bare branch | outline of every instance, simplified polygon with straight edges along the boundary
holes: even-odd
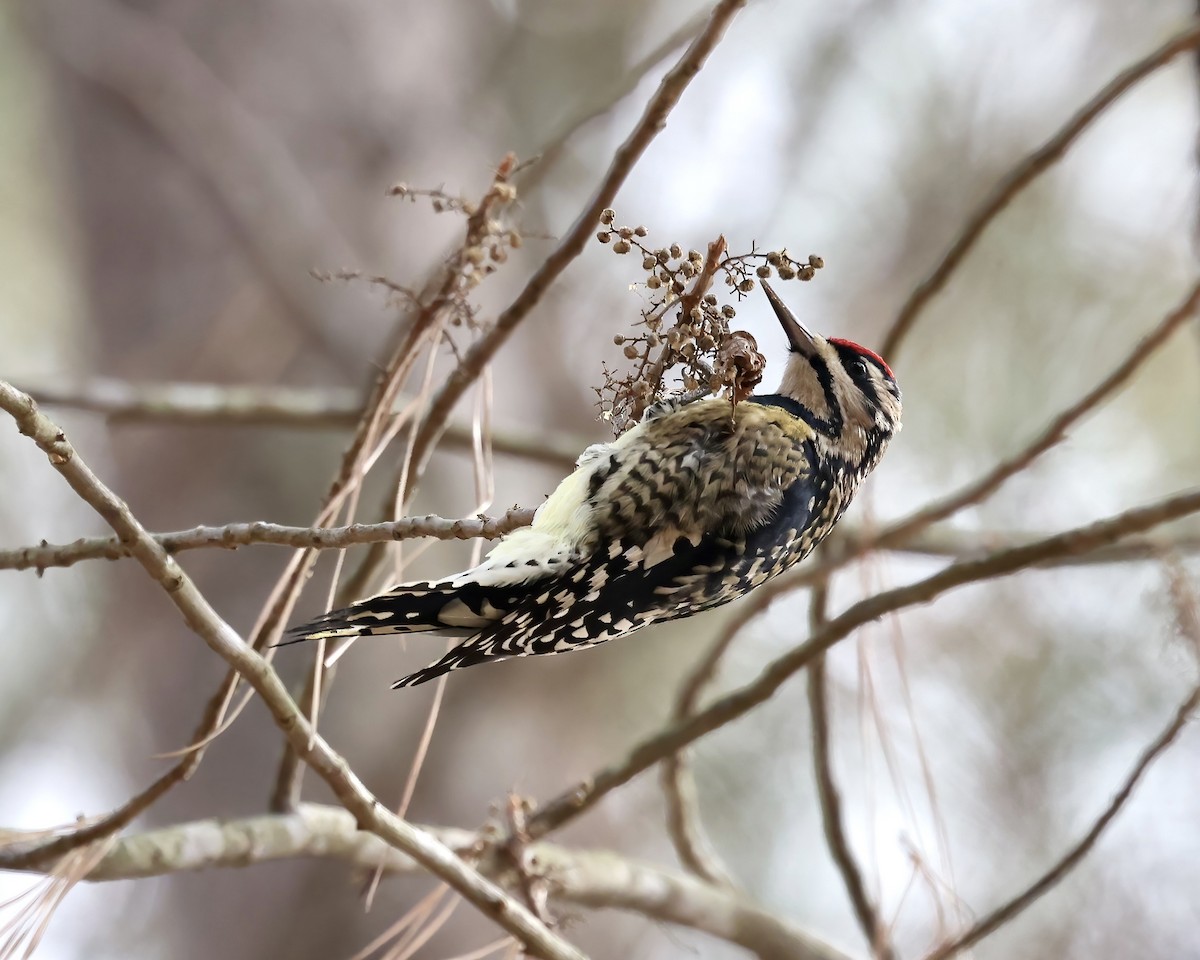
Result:
[[[756,905],[740,894],[719,890],[681,874],[607,852],[572,850],[541,842],[528,849],[526,861],[549,885],[553,896],[562,902],[595,908],[619,909],[704,932],[748,949],[766,960],[849,960],[845,955]],[[284,859],[317,858],[338,860],[366,868],[381,868],[392,874],[411,873],[422,868],[411,858],[382,842],[377,835],[358,829],[352,814],[333,806],[302,804],[294,814],[259,816],[236,820],[207,820],[185,823],[119,839],[87,876],[88,881],[115,881],[168,875],[210,868],[237,868]],[[428,826],[419,828],[449,848],[464,854],[478,847],[480,835],[461,829]]]
[[[995,217],[1026,187],[1061,158],[1072,144],[1104,110],[1139,82],[1181,54],[1200,45],[1200,24],[1194,23],[1148,55],[1125,69],[1074,114],[1062,128],[1043,145],[1025,157],[1004,176],[973,213],[968,216],[962,229],[931,274],[918,284],[900,310],[884,340],[882,354],[894,361],[900,346],[915,324],[924,307],[945,285]]]
[[[681,862],[686,869],[712,883],[732,889],[737,889],[737,883],[714,849],[705,832],[700,818],[697,792],[687,750],[679,750],[663,758],[662,787],[666,804],[668,834]],[[697,713],[701,694],[714,677],[736,634],[726,631],[709,649],[680,687],[672,713],[672,722],[679,723]]]
[[[215,547],[229,549],[258,544],[315,549],[339,549],[358,544],[377,543],[419,538],[432,538],[442,540],[495,539],[532,522],[534,509],[514,508],[502,517],[473,517],[450,520],[431,515],[375,524],[356,524],[333,528],[288,526],[264,522],[235,523],[222,526],[199,526],[188,530],[150,535],[169,554],[194,549]],[[0,569],[36,569],[39,573],[50,567],[67,567],[82,561],[96,559],[113,560],[131,556],[130,547],[118,538],[89,538],[62,545],[45,544],[0,551]]]
[[[1046,533],[981,531],[973,532],[941,527],[923,531],[903,544],[889,545],[886,549],[957,559],[976,559],[991,551],[1029,544],[1045,537]],[[1041,567],[1084,566],[1160,560],[1164,551],[1185,554],[1200,552],[1200,535],[1170,535],[1162,533],[1146,537],[1133,537],[1084,555],[1066,556],[1045,562]],[[863,533],[853,530],[846,539],[852,542],[867,536]]]
[[[286,692],[286,688],[268,662],[223,621],[179,566],[135,519],[127,506],[94,475],[67,441],[62,431],[39,411],[31,398],[0,380],[0,404],[16,421],[20,432],[32,438],[76,493],[106,520],[153,579],[160,583],[191,629],[248,682],[262,698],[294,750],[327,782],[335,794],[360,825],[404,852],[457,891],[484,914],[525,943],[534,955],[555,960],[578,960],[584,955],[544,927],[527,909],[466,864],[441,842],[389,812],[361,783],[344,760],[319,736]]]
[[[1183,300],[1160,321],[1152,331],[1142,338],[1112,372],[1076,402],[1058,414],[1042,432],[1018,454],[1000,463],[985,475],[956,493],[934,502],[911,516],[888,527],[875,538],[875,544],[884,545],[901,542],[913,534],[967,506],[981,501],[1065,437],[1068,429],[1128,383],[1152,353],[1189,319],[1200,304],[1200,281],[1198,281]],[[1200,27],[1196,36],[1200,40]]]
[[[329,427],[334,428],[354,427],[362,416],[362,398],[360,391],[347,388],[307,389],[296,386],[229,385],[210,383],[173,383],[135,384],[97,376],[81,383],[26,386],[27,393],[44,407],[84,410],[102,414],[117,424],[151,422],[174,424],[214,424],[230,426],[269,426],[307,428]],[[499,453],[565,468],[575,467],[575,460],[589,440],[556,431],[526,431],[508,429],[492,432],[492,449]],[[469,450],[473,440],[470,425],[452,421],[445,431],[445,444]]]
[[[893,960],[895,953],[889,941],[887,928],[869,894],[844,829],[841,799],[833,773],[827,695],[827,680],[824,654],[813,659],[808,669],[808,690],[812,730],[814,771],[825,837],[831,856],[841,875],[857,919],[874,956],[881,960]],[[823,583],[813,588],[810,615],[810,633],[817,636],[827,623],[827,586]]]
[[[591,91],[592,102],[574,116],[565,119],[557,131],[548,138],[538,155],[536,164],[531,165],[528,173],[521,177],[520,186],[523,195],[528,195],[537,189],[575,133],[594,120],[610,112],[614,106],[634,91],[646,75],[678,48],[691,41],[709,19],[709,11],[700,10],[664,39],[636,63],[625,69],[613,72],[606,77],[607,87],[601,91]]]
[[[667,828],[669,837],[683,867],[708,883],[730,889],[738,889],[738,884],[715,850],[703,827],[699,810],[699,800],[688,754],[682,750],[665,758],[663,762],[662,787],[667,809]]]
[[[1086,835],[1055,864],[1024,891],[976,922],[970,929],[951,942],[931,952],[925,960],[946,960],[971,947],[1025,910],[1060,882],[1089,854],[1104,832],[1130,799],[1139,782],[1153,763],[1176,739],[1200,704],[1200,686],[1196,686],[1179,707],[1171,721],[1143,753],[1120,788]]]
[[[90,411],[102,414],[113,422],[154,422],[302,428],[348,428],[357,425],[364,411],[361,391],[345,388],[312,389],[278,386],[181,383],[136,384],[108,378],[91,378],[83,382],[67,384],[47,384],[25,389],[40,405]],[[588,440],[552,431],[525,432],[510,429],[493,431],[492,447],[496,452],[570,469]],[[453,422],[446,427],[445,440],[449,446],[470,449],[472,441],[471,425]]]
[[[675,723],[640,743],[622,760],[549,802],[529,821],[530,834],[537,839],[594,806],[603,797],[664,758],[767,701],[779,687],[818,656],[864,624],[892,612],[931,601],[955,587],[1009,575],[1072,555],[1078,555],[1107,546],[1126,536],[1142,532],[1179,517],[1200,512],[1200,490],[1194,490],[1098,522],[976,560],[960,561],[916,583],[876,594],[851,606],[805,643],[769,664],[754,681],[728,694],[686,720]],[[782,577],[761,586],[741,604],[740,612],[725,628],[733,633],[764,610],[777,597],[795,588],[794,582]]]

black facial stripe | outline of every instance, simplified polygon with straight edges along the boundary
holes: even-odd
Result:
[[[828,366],[823,359],[817,356],[809,356],[808,360],[815,372],[823,392],[829,414],[828,420],[824,420],[811,414],[810,426],[835,437],[841,434],[844,424],[842,411],[834,390],[832,373]]]
[[[747,402],[768,406],[779,407],[798,419],[805,419],[806,409],[801,403],[793,398],[778,394],[769,394],[767,395],[755,395],[748,398]]]
[[[832,377],[827,366],[816,358],[808,358],[816,373],[825,395],[827,405],[832,412],[829,421],[820,417],[812,410],[793,398],[777,394],[752,396],[747,402],[781,408],[804,422],[815,431],[836,437],[840,434],[843,423],[841,411],[832,392]]]

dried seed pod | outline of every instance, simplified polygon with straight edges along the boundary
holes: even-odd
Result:
[[[755,337],[746,331],[734,331],[722,344],[718,351],[714,370],[721,378],[722,382],[730,387],[733,401],[737,403],[749,397],[761,380],[766,361],[758,349]]]

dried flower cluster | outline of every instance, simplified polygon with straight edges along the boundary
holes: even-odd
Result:
[[[617,334],[613,339],[634,367],[623,375],[603,366],[604,384],[597,391],[601,418],[611,421],[617,435],[637,423],[646,409],[673,392],[726,394],[733,405],[749,396],[760,380],[765,362],[752,335],[729,327],[737,308],[709,290],[717,276],[722,276],[725,292],[739,301],[756,289],[756,279],[810,280],[824,263],[814,255],[801,262],[790,257],[786,250],[759,252],[752,246],[750,253],[729,256],[723,236],[709,245],[707,255],[675,244],[654,249],[644,241],[648,234],[646,227],[614,226],[616,213],[608,208],[602,214],[597,240],[619,255],[640,254],[649,300],[631,334]],[[668,377],[678,382],[679,390],[668,389]]]
[[[441,188],[431,189],[413,187],[402,182],[388,189],[388,195],[415,202],[420,198],[428,198],[434,212],[459,214],[467,218],[466,232],[462,241],[447,258],[446,267],[452,280],[446,305],[449,322],[455,326],[478,327],[475,312],[467,296],[508,259],[509,251],[522,245],[521,233],[506,220],[506,215],[517,199],[517,189],[508,181],[517,168],[515,157],[509,155],[500,165],[486,193],[478,202],[451,195]],[[360,280],[381,287],[410,307],[420,310],[427,306],[419,293],[385,276],[364,274],[355,270],[342,270],[334,272],[312,272],[318,280]]]
[[[510,168],[500,170],[483,199],[477,203],[462,197],[454,197],[439,189],[415,188],[403,183],[396,184],[388,190],[388,195],[408,199],[414,203],[418,197],[429,198],[435,213],[449,212],[462,214],[468,218],[468,230],[466,240],[452,255],[452,260],[457,260],[467,290],[473,289],[508,259],[508,251],[522,246],[522,238],[518,230],[503,220],[501,215],[517,200],[517,188],[506,179],[512,172]]]

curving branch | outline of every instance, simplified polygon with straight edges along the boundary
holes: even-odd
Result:
[[[834,777],[830,731],[830,715],[827,692],[828,681],[824,654],[814,657],[808,669],[808,694],[812,731],[814,772],[824,831],[830,854],[841,876],[859,925],[877,960],[894,960],[895,954],[889,939],[888,930],[867,890],[864,878],[849,843],[843,818],[841,797]],[[815,635],[827,624],[827,586],[823,583],[813,589],[810,613],[810,632]]]
[[[321,353],[347,369],[358,369],[362,360],[344,334],[347,311],[356,308],[327,285],[314,282],[306,273],[311,266],[356,263],[363,260],[339,227],[286,144],[163,22],[133,7],[110,0],[91,0],[84,8],[69,0],[48,0],[31,7],[47,47],[74,73],[120,97],[210,190],[265,280],[320,345]]]
[[[286,687],[267,661],[222,620],[187,575],[139,523],[128,508],[84,463],[57,426],[40,412],[31,398],[0,380],[0,406],[14,418],[21,433],[30,437],[84,502],[93,507],[125,543],[147,573],[162,586],[188,625],[258,693],[293,748],[327,783],[359,825],[410,856],[523,943],[532,954],[552,960],[580,960],[584,955],[553,933],[516,900],[462,861],[446,845],[391,813],[367,790],[345,761],[321,738],[287,693]],[[83,830],[37,847],[8,862],[12,867],[64,853]]]
[[[590,907],[619,909],[704,932],[745,948],[766,960],[850,960],[847,956],[734,892],[717,890],[684,875],[604,851],[573,850],[544,842],[526,848],[523,868],[547,884],[556,901]],[[353,816],[338,807],[305,803],[292,814],[259,816],[233,820],[204,820],[180,824],[118,839],[85,876],[91,882],[131,880],[213,868],[239,868],[284,859],[328,859],[395,874],[415,873],[423,868],[412,858],[384,843],[377,835],[358,829]],[[464,854],[479,848],[480,835],[463,829],[426,826],[419,828],[451,849]],[[41,871],[46,863],[23,868]]]
[[[341,549],[352,545],[425,538],[444,540],[495,539],[533,522],[534,509],[514,508],[501,517],[478,516],[451,520],[432,515],[374,524],[355,524],[333,528],[288,526],[264,522],[235,523],[223,526],[200,526],[182,531],[149,535],[170,555],[193,549],[214,547],[230,549],[257,544],[316,549]],[[33,569],[40,573],[50,567],[67,567],[82,561],[96,559],[115,560],[133,555],[130,546],[118,537],[81,539],[69,544],[55,545],[45,544],[0,551],[0,569]]]
[[[931,601],[957,587],[1003,577],[1073,555],[1079,555],[1111,545],[1126,536],[1142,533],[1169,521],[1200,512],[1200,490],[1194,490],[1032,543],[998,552],[976,560],[959,561],[920,581],[873,595],[851,606],[803,644],[769,664],[754,681],[724,696],[691,717],[672,724],[634,747],[628,756],[549,802],[529,822],[530,835],[538,839],[594,806],[610,792],[697,739],[742,716],[771,697],[789,679],[859,627],[886,614]],[[794,583],[782,578],[757,588],[725,629],[732,634],[764,610],[775,598],[794,589]]]
[[[661,784],[666,805],[666,823],[668,835],[682,865],[697,876],[713,884],[736,889],[736,881],[715,850],[705,831],[700,817],[698,796],[689,753],[685,748],[667,755],[663,760]],[[697,713],[701,695],[714,678],[724,656],[733,642],[734,634],[726,631],[706,652],[704,657],[684,680],[677,693],[671,716],[672,722],[679,723]]]
[[[901,542],[928,526],[988,497],[1010,478],[1020,472],[1062,440],[1070,428],[1126,385],[1149,357],[1192,317],[1200,304],[1200,281],[1197,281],[1179,304],[1165,315],[1153,329],[1141,339],[1110,373],[1077,401],[1055,416],[1042,432],[1021,451],[998,464],[984,476],[955,493],[934,502],[907,518],[890,525],[875,538],[874,545],[885,545]]]
[[[974,923],[969,930],[929,954],[924,960],[946,960],[970,948],[1021,913],[1065,878],[1087,855],[1131,798],[1135,789],[1150,767],[1174,742],[1200,705],[1200,686],[1196,686],[1180,706],[1172,719],[1155,740],[1147,747],[1107,806],[1082,839],[1048,870],[1019,894]]]
[[[894,361],[900,347],[929,301],[942,289],[994,219],[1025,188],[1060,159],[1072,144],[1106,109],[1138,83],[1183,53],[1200,47],[1200,21],[1171,37],[1157,49],[1121,72],[1070,118],[1066,124],[1043,145],[1025,157],[1008,172],[968,217],[963,227],[933,271],[916,286],[898,313],[883,342],[882,353]]]

